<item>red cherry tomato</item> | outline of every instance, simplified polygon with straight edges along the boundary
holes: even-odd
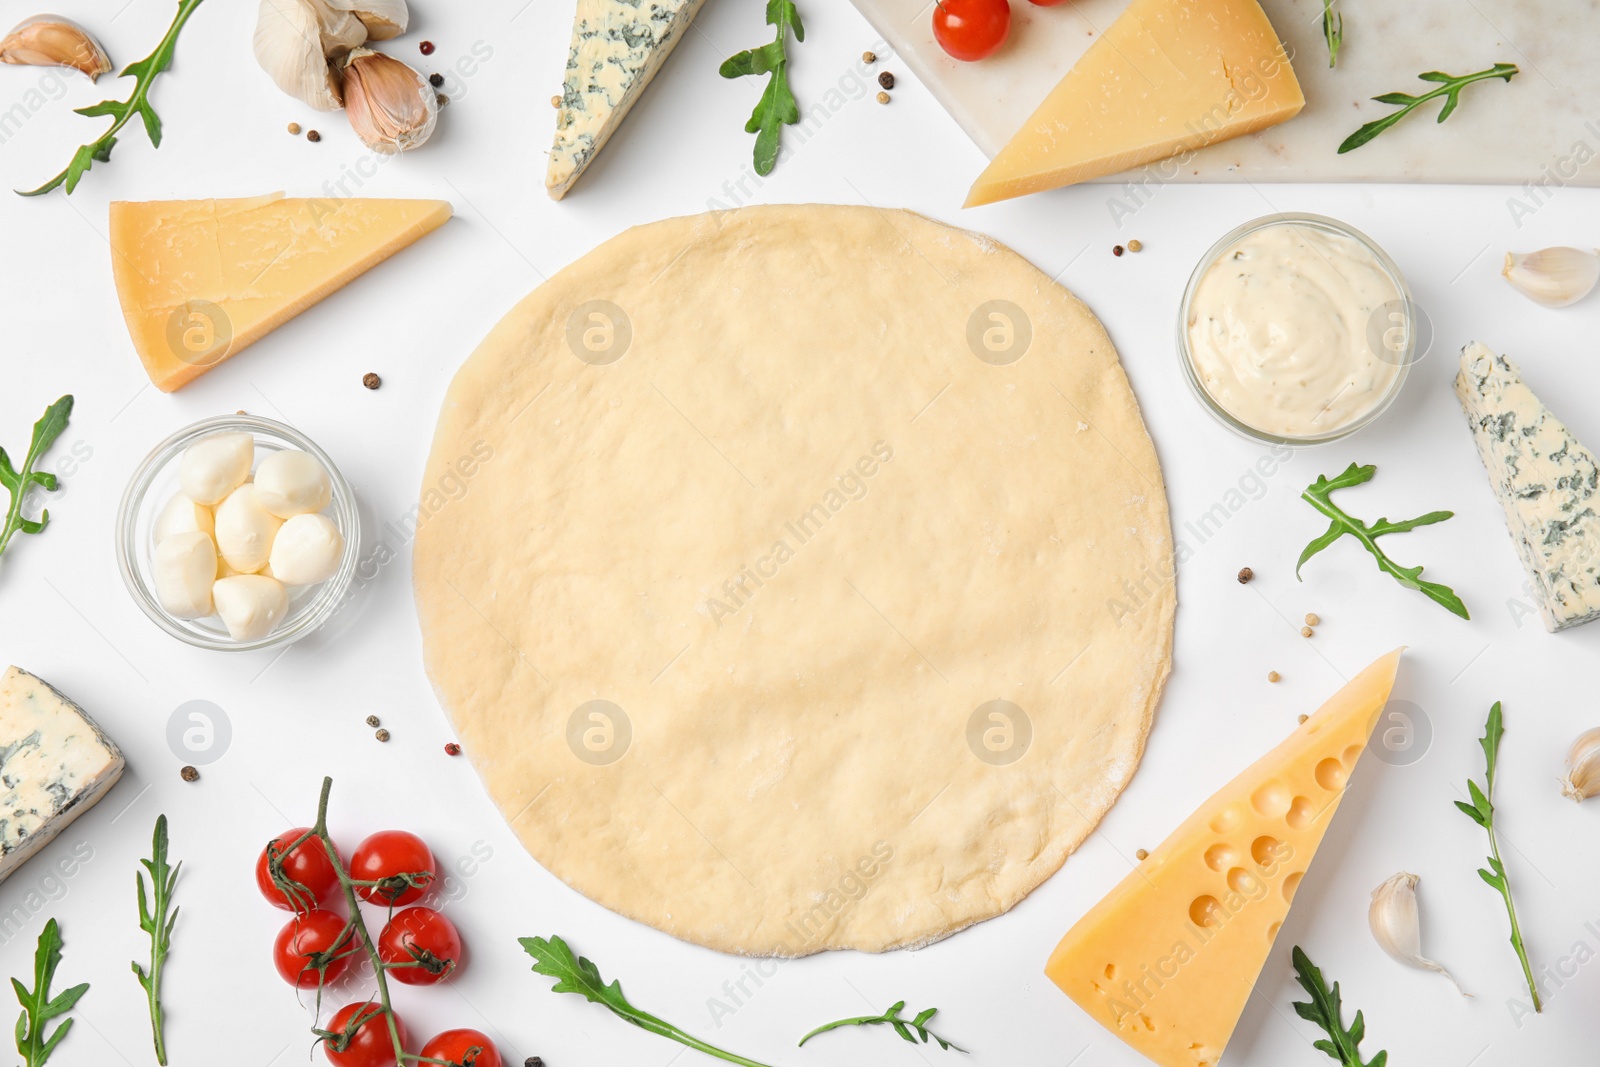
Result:
[[[382,881],[382,885],[358,887],[358,893],[369,902],[382,905],[405,905],[420,899],[437,873],[436,861],[427,846],[417,835],[402,831],[382,831],[369,836],[357,847],[350,865],[350,876],[357,881]]]
[[[438,1034],[425,1045],[420,1053],[421,1057],[445,1060],[460,1067],[502,1067],[502,1060],[497,1050],[490,1040],[480,1032],[469,1029],[455,1029]]]
[[[397,1061],[393,1042],[380,1005],[371,1002],[349,1004],[337,1012],[326,1027],[335,1037],[324,1039],[323,1046],[327,1060],[338,1067],[396,1067]],[[408,1043],[408,1036],[399,1016],[394,1015],[394,1023],[403,1047]],[[346,1032],[354,1021],[353,1032]]]
[[[386,964],[420,964],[413,966],[400,966],[386,972],[396,981],[409,985],[434,985],[452,975],[458,967],[462,953],[462,942],[457,930],[451,921],[431,908],[418,906],[403,909],[385,926],[379,937],[378,950],[381,961]]]
[[[1057,6],[1062,3],[1067,2],[1067,0],[1030,0],[1035,6],[1046,7],[1050,7]]]
[[[941,46],[950,56],[963,61],[978,61],[991,55],[1003,45],[1009,33],[1011,16],[1008,0],[937,0],[933,16],[934,36]]]
[[[307,989],[317,987],[320,977],[325,985],[334,982],[348,970],[355,956],[344,954],[354,947],[353,933],[343,917],[332,911],[318,909],[293,918],[284,926],[275,939],[273,954],[278,973],[292,985]],[[325,977],[319,975],[319,965],[325,965],[322,969]]]
[[[264,848],[256,863],[256,882],[263,896],[275,907],[298,912],[308,911],[327,901],[339,887],[337,873],[322,842],[315,838],[308,839],[281,859],[281,873],[290,883],[294,901],[275,883],[269,868],[269,853],[282,851],[308,832],[306,828],[296,828],[279,835]]]

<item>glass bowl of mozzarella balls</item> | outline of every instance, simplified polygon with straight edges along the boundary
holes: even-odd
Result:
[[[316,630],[338,610],[348,592],[355,571],[360,540],[359,517],[352,492],[328,456],[313,441],[287,425],[252,415],[214,417],[187,427],[160,444],[135,472],[121,503],[118,519],[118,557],[123,579],[138,606],[162,629],[193,646],[220,651],[248,651],[289,644]]]

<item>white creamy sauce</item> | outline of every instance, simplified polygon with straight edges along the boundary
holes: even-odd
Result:
[[[1401,369],[1396,355],[1385,350],[1382,359],[1369,344],[1369,324],[1376,311],[1402,296],[1395,282],[1367,247],[1349,237],[1304,224],[1283,222],[1251,232],[1223,253],[1204,274],[1191,300],[1187,327],[1191,362],[1207,393],[1222,409],[1247,426],[1289,438],[1330,434],[1363,418],[1386,396]]]

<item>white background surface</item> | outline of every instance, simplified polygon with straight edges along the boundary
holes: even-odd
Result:
[[[0,658],[36,672],[82,703],[127,750],[130,771],[109,798],[0,888],[0,914],[22,907],[27,922],[0,930],[0,972],[24,975],[45,918],[60,918],[67,944],[58,984],[93,983],[56,1066],[153,1063],[143,1001],[127,963],[148,951],[136,924],[133,876],[157,813],[169,814],[183,906],[165,988],[172,1063],[255,1066],[307,1061],[309,1015],[269,965],[270,942],[285,918],[256,895],[250,865],[267,836],[311,820],[322,774],[336,776],[332,823],[347,848],[381,827],[415,830],[455,872],[448,911],[470,946],[468,967],[445,989],[397,992],[397,1006],[418,1036],[461,1024],[488,1030],[512,1064],[536,1053],[552,1066],[705,1062],[531,976],[515,937],[560,932],[623,983],[634,1002],[716,1042],[774,1065],[959,1062],[881,1030],[841,1033],[798,1052],[792,1043],[813,1024],[906,1001],[942,1009],[938,1022],[983,1065],[1142,1063],[1045,980],[1041,964],[1062,933],[1195,806],[1277,741],[1348,676],[1394,645],[1410,645],[1396,694],[1421,708],[1434,733],[1426,754],[1406,767],[1365,758],[1243,1017],[1224,1063],[1281,1066],[1327,1062],[1294,1012],[1288,947],[1301,943],[1368,1018],[1367,1056],[1387,1047],[1395,1066],[1571,1062],[1590,1053],[1600,988],[1597,811],[1573,806],[1555,788],[1568,740],[1600,720],[1593,696],[1600,627],[1551,636],[1516,604],[1524,581],[1451,389],[1456,350],[1471,337],[1510,352],[1581,437],[1600,445],[1599,299],[1559,313],[1525,302],[1496,276],[1504,249],[1600,242],[1600,194],[1565,189],[1517,228],[1504,189],[1239,186],[1162,189],[1118,229],[1103,187],[1076,188],[963,214],[956,207],[983,158],[900,65],[893,105],[881,108],[850,71],[875,36],[845,4],[805,4],[809,39],[795,50],[795,92],[829,116],[767,181],[751,178],[742,123],[760,88],[716,76],[723,56],[769,38],[755,3],[713,2],[619,135],[564,204],[546,200],[541,179],[570,25],[570,3],[423,0],[395,53],[431,72],[486,46],[493,56],[459,85],[434,142],[346,192],[450,198],[459,216],[441,231],[173,397],[147,385],[117,311],[105,238],[108,199],[315,193],[369,159],[339,116],[317,116],[272,88],[249,54],[254,5],[213,0],[198,10],[154,96],[169,136],[158,152],[132,131],[72,198],[0,199],[5,327],[0,438],[16,454],[45,404],[72,391],[79,405],[50,462],[91,452],[65,479],[45,535],[14,540],[0,572]],[[291,422],[325,446],[357,489],[371,536],[412,507],[437,405],[452,371],[511,304],[555,270],[628,225],[731,203],[725,184],[744,182],[740,201],[816,201],[903,206],[999,236],[1083,297],[1102,316],[1123,356],[1163,459],[1178,534],[1236,487],[1265,449],[1225,435],[1184,390],[1170,338],[1181,285],[1204,248],[1235,224],[1276,209],[1323,211],[1369,232],[1402,264],[1438,335],[1392,412],[1350,442],[1295,455],[1181,569],[1176,668],[1141,770],[1093,839],[1015,911],[922,951],[875,957],[841,954],[786,963],[730,1017],[714,1024],[707,1003],[750,967],[617,918],[569,891],[522,852],[463,760],[442,754],[450,732],[423,675],[404,547],[329,630],[280,656],[204,654],[170,640],[139,613],[120,586],[111,549],[115,505],[134,466],[155,442],[191,420],[241,409]],[[1298,550],[1324,527],[1297,492],[1354,460],[1379,464],[1377,482],[1342,499],[1366,518],[1454,508],[1455,520],[1386,542],[1396,557],[1455,587],[1474,611],[1465,623],[1381,575],[1353,543],[1339,544],[1292,578]],[[1499,898],[1477,880],[1484,835],[1450,805],[1482,766],[1476,739],[1491,701],[1507,702],[1500,794],[1504,846],[1534,964],[1575,974],[1550,995],[1544,1017],[1519,1022],[1508,1003],[1524,995]],[[34,113],[0,151],[0,182],[25,187],[48,177],[99,124],[68,112],[131,86],[0,68],[0,109],[18,101]],[[1382,955],[1365,929],[1369,890],[1401,868],[1423,875],[1425,948],[1479,995],[1463,1002],[1440,977],[1403,969]],[[231,749],[188,785],[164,737],[172,710],[192,698],[222,705],[233,725]],[[119,64],[143,56],[169,23],[171,0],[134,0],[114,19],[81,2],[62,9],[96,27]],[[84,842],[94,856],[63,882],[50,867]],[[282,132],[291,119],[324,131],[318,146]],[[394,738],[380,747],[362,719],[377,713]],[[1109,247],[1135,236],[1146,250],[1114,260]],[[1297,632],[1307,610],[1325,620],[1311,642]],[[468,876],[454,866],[475,851],[491,854]],[[385,377],[376,394],[359,384],[369,369]],[[1,22],[34,13],[7,0]]]

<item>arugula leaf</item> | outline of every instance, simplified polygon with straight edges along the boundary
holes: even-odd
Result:
[[[59,398],[34,425],[31,442],[20,472],[16,470],[4,449],[0,447],[0,485],[9,491],[11,499],[0,534],[0,554],[4,551],[12,536],[19,530],[28,534],[38,534],[44,530],[49,521],[49,510],[42,511],[38,520],[27,519],[22,512],[28,488],[35,485],[52,492],[58,488],[58,479],[53,473],[34,471],[35,464],[66,428],[74,402],[71,394]]]
[[[908,1021],[899,1015],[906,1003],[902,1000],[894,1004],[881,1015],[847,1018],[820,1026],[806,1034],[799,1042],[800,1047],[819,1034],[847,1026],[861,1026],[881,1024],[890,1025],[899,1036],[906,1041],[916,1044],[919,1036],[924,1045],[933,1039],[943,1050],[952,1050],[964,1053],[968,1051],[930,1031],[926,1025],[937,1013],[938,1009],[930,1007]]]
[[[1461,91],[1468,85],[1478,81],[1500,78],[1507,82],[1520,72],[1516,65],[1497,62],[1492,68],[1462,76],[1454,76],[1435,70],[1418,75],[1419,80],[1440,84],[1437,88],[1418,96],[1397,92],[1386,93],[1372,98],[1376,102],[1398,106],[1400,110],[1365,124],[1345,139],[1338,148],[1338,154],[1344,154],[1364,145],[1397,123],[1423,103],[1444,96],[1446,101],[1437,118],[1437,122],[1443,123],[1459,105]]]
[[[620,1018],[647,1031],[667,1038],[716,1058],[745,1067],[767,1067],[762,1064],[715,1047],[692,1036],[672,1025],[631,1005],[627,1000],[618,981],[606,984],[595,965],[588,958],[576,957],[565,941],[557,935],[547,939],[535,937],[519,939],[519,943],[534,960],[533,969],[536,973],[557,979],[552,992],[580,994],[591,1002],[607,1008]]]
[[[775,41],[757,48],[740,52],[726,60],[718,69],[722,77],[731,78],[771,73],[768,84],[745,127],[745,132],[757,134],[754,150],[754,164],[757,174],[764,176],[773,171],[779,151],[782,125],[799,123],[800,113],[787,78],[787,33],[792,28],[797,42],[804,42],[804,29],[794,0],[767,0],[766,23],[776,27]]]
[[[1335,0],[1324,0],[1324,6],[1322,20],[1323,31],[1328,51],[1330,69],[1335,67],[1342,42],[1343,21],[1341,12],[1336,15],[1334,10]]]
[[[1438,523],[1454,517],[1451,511],[1435,511],[1413,519],[1397,522],[1382,517],[1370,525],[1349,515],[1331,501],[1332,491],[1362,484],[1371,480],[1376,472],[1376,465],[1360,466],[1354,463],[1332,480],[1322,475],[1302,493],[1302,498],[1331,520],[1328,530],[1307,544],[1297,563],[1296,573],[1297,579],[1305,562],[1346,535],[1354,536],[1375,558],[1381,571],[1392,576],[1402,585],[1419,591],[1432,600],[1464,619],[1470,619],[1467,607],[1448,586],[1421,580],[1422,566],[1404,568],[1393,562],[1375,542],[1380,537]]]
[[[175,20],[153,53],[144,59],[126,67],[119,76],[137,78],[132,95],[125,101],[107,100],[75,111],[85,117],[113,117],[114,124],[97,140],[78,148],[67,168],[47,183],[29,191],[16,190],[22,196],[40,196],[64,185],[69,196],[95,162],[108,163],[118,134],[132,118],[139,117],[153,146],[159,148],[162,136],[162,123],[148,99],[149,90],[156,77],[170,68],[178,35],[193,12],[203,0],[180,0]]]
[[[154,830],[151,859],[139,861],[150,876],[152,907],[146,893],[144,875],[136,875],[140,928],[151,937],[151,954],[148,972],[135,961],[132,968],[148,997],[157,1063],[164,1067],[167,1063],[164,1041],[164,1017],[160,1000],[161,975],[179,909],[169,909],[181,862],[175,867],[169,867],[167,818],[164,814],[158,817]]]
[[[1484,882],[1499,892],[1506,906],[1510,925],[1510,940],[1520,962],[1536,1013],[1542,1011],[1542,1003],[1522,937],[1510,886],[1498,847],[1494,820],[1495,810],[1492,800],[1496,775],[1499,745],[1504,734],[1502,705],[1497,701],[1490,710],[1485,727],[1485,736],[1479,740],[1486,759],[1485,784],[1481,789],[1474,780],[1468,779],[1468,790],[1471,803],[1455,801],[1455,806],[1485,830],[1489,838],[1491,855],[1487,859],[1488,869],[1479,868],[1478,873]]]
[[[1297,981],[1311,998],[1310,1002],[1294,1002],[1292,1006],[1300,1017],[1317,1025],[1328,1034],[1329,1038],[1316,1040],[1312,1045],[1337,1061],[1343,1067],[1383,1067],[1387,1062],[1387,1051],[1381,1051],[1370,1060],[1363,1062],[1358,1047],[1366,1032],[1362,1013],[1358,1010],[1349,1029],[1344,1029],[1339,983],[1334,981],[1331,990],[1326,986],[1323,976],[1299,946],[1294,946],[1292,955]]]
[[[53,999],[49,996],[49,988],[61,958],[62,941],[56,919],[50,918],[38,939],[34,968],[35,987],[31,992],[16,978],[10,979],[23,1010],[16,1026],[16,1046],[24,1061],[24,1067],[43,1067],[51,1054],[70,1031],[74,1020],[69,1018],[61,1022],[47,1038],[44,1031],[48,1023],[70,1011],[90,988],[88,982],[72,987]]]

